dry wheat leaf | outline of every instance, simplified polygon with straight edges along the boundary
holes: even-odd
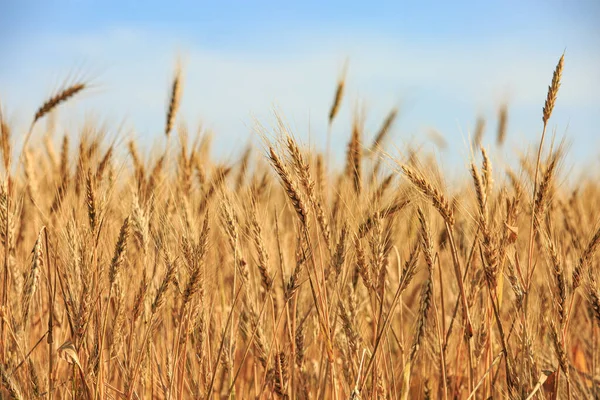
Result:
[[[61,345],[57,351],[59,356],[67,362],[71,364],[76,364],[80,369],[82,368],[78,357],[77,351],[73,343],[69,339]]]

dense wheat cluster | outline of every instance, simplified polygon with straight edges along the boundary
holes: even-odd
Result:
[[[28,133],[16,132],[3,113],[0,138],[4,169],[0,191],[0,236],[2,245],[0,347],[0,398],[110,399],[276,398],[295,399],[485,399],[490,398],[531,399],[599,398],[598,374],[600,321],[598,180],[568,182],[563,174],[564,145],[544,138],[559,92],[563,62],[561,56],[545,99],[541,92],[539,149],[511,167],[495,161],[496,148],[481,148],[486,124],[480,117],[474,125],[472,157],[461,181],[446,181],[430,155],[412,148],[385,151],[398,111],[392,109],[377,132],[365,132],[362,115],[357,115],[348,138],[346,168],[336,168],[326,153],[302,144],[280,118],[274,132],[261,131],[257,147],[247,149],[234,163],[220,163],[210,156],[210,134],[189,135],[176,116],[184,87],[178,66],[169,94],[162,149],[144,155],[133,140],[107,141],[103,129],[87,124],[75,135],[63,135],[42,122],[88,87],[82,81],[66,87],[31,112],[34,121]],[[333,130],[344,95],[345,73],[338,83],[327,124]],[[508,108],[501,106],[496,146],[501,146],[507,134]],[[16,152],[12,145],[25,138],[25,148]]]

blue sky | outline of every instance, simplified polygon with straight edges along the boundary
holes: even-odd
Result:
[[[185,84],[181,115],[193,132],[199,124],[214,131],[216,151],[228,158],[238,153],[250,136],[256,120],[269,127],[273,122],[273,108],[283,113],[296,136],[318,148],[325,144],[327,114],[337,77],[348,57],[348,89],[339,118],[334,127],[333,138],[339,159],[345,150],[352,110],[361,106],[366,112],[366,135],[372,136],[391,106],[401,107],[392,143],[400,147],[407,142],[430,147],[426,133],[435,128],[451,145],[439,154],[442,161],[462,160],[469,154],[468,139],[478,114],[488,119],[487,143],[494,143],[497,106],[507,100],[510,110],[508,142],[497,158],[506,159],[525,142],[534,143],[541,131],[541,110],[554,65],[566,48],[565,73],[551,128],[571,142],[571,156],[597,162],[600,145],[597,118],[600,113],[600,19],[600,2],[592,0],[490,1],[319,2],[233,1],[210,2],[100,1],[85,0],[0,2],[0,99],[15,124],[27,125],[36,106],[69,74],[78,73],[92,78],[94,89],[63,111],[60,119],[66,129],[74,131],[73,115],[105,121],[112,131],[121,130],[121,135],[132,135],[150,144],[161,141],[166,100],[175,58],[181,55],[185,66]]]

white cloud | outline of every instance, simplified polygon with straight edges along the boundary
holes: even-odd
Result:
[[[413,131],[437,119],[447,121],[439,130],[457,135],[456,122],[463,127],[470,126],[478,110],[485,109],[490,115],[503,98],[509,98],[512,109],[541,108],[553,69],[563,49],[542,50],[524,40],[507,39],[493,43],[412,42],[408,39],[385,39],[361,35],[354,37],[307,35],[286,49],[252,52],[243,49],[207,50],[189,41],[142,30],[117,28],[105,32],[75,37],[49,37],[35,44],[36,48],[27,50],[17,61],[28,65],[25,69],[16,64],[8,67],[9,76],[0,76],[0,92],[6,101],[14,101],[17,107],[31,111],[48,92],[67,64],[84,61],[84,73],[89,64],[93,77],[98,69],[100,88],[78,105],[76,109],[94,109],[109,119],[126,117],[145,135],[160,137],[171,70],[178,50],[184,55],[186,70],[182,115],[190,124],[200,120],[216,131],[216,140],[223,149],[234,140],[242,140],[251,128],[253,115],[262,120],[271,120],[273,106],[277,105],[302,137],[310,119],[313,138],[324,135],[327,113],[333,94],[336,78],[346,56],[350,57],[348,93],[336,131],[342,133],[347,126],[352,106],[358,97],[365,99],[370,116],[367,123],[373,131],[391,106],[401,103],[409,104],[403,128]],[[576,113],[565,117],[576,119],[578,109],[600,111],[600,56],[577,43],[568,48],[564,76],[558,105]],[[59,62],[47,57],[51,53],[58,54]],[[539,123],[540,116],[534,114],[535,129]]]

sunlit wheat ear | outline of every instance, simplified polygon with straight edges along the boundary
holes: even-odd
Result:
[[[420,238],[423,255],[424,254],[427,266],[428,275],[425,281],[422,285],[419,309],[419,311],[409,358],[412,362],[415,358],[424,338],[429,311],[431,307],[433,292],[433,283],[432,279],[433,263],[433,251],[429,229],[425,217],[419,207],[418,212],[418,218],[421,229]]]
[[[560,148],[556,153],[550,155],[550,159],[546,168],[542,175],[538,190],[536,194],[534,211],[535,209],[535,216],[536,224],[539,224],[542,220],[550,202],[551,202],[553,182],[556,169],[561,156]]]
[[[419,173],[407,165],[402,165],[402,170],[408,179],[415,187],[420,192],[426,197],[430,199],[433,205],[444,219],[450,226],[454,225],[455,220],[453,210],[450,203],[444,194],[436,188],[424,177]]]
[[[324,163],[322,154],[318,154],[316,158],[316,166],[315,164],[316,175],[317,189],[320,195],[323,196],[324,194],[325,184],[326,180],[325,178]]]
[[[596,280],[592,272],[590,270],[589,276],[588,283],[587,281],[586,289],[590,304],[590,309],[592,316],[595,320],[596,325],[600,328],[600,292],[598,288]]]
[[[577,289],[580,286],[582,277],[583,277],[584,269],[588,268],[597,250],[600,246],[600,228],[598,228],[593,237],[589,241],[587,246],[582,253],[574,269],[572,274],[572,278],[573,290]]]
[[[300,284],[300,275],[304,269],[305,264],[305,260],[299,248],[296,252],[296,262],[293,271],[289,277],[285,286],[284,291],[284,297],[286,301],[290,300],[296,292]]]
[[[96,228],[97,220],[97,207],[95,189],[95,184],[93,176],[91,170],[88,170],[86,178],[86,203],[88,210],[88,216],[90,227],[93,234]]]
[[[296,142],[291,136],[287,135],[286,138],[286,145],[295,171],[299,179],[301,187],[303,187],[307,196],[309,204],[312,204],[316,214],[317,220],[328,248],[331,246],[331,233],[328,219],[321,201],[316,194],[314,189],[315,183],[312,177],[309,164],[305,159]]]
[[[304,362],[305,350],[305,339],[304,324],[301,324],[298,328],[296,332],[295,340],[296,350],[296,356],[295,363],[301,368]]]
[[[269,157],[273,167],[281,179],[284,189],[294,208],[297,214],[299,219],[304,226],[308,228],[308,218],[307,209],[304,201],[301,196],[296,183],[292,178],[288,170],[271,146],[269,149]]]
[[[348,63],[346,62],[343,68],[342,74],[340,76],[337,83],[336,90],[333,103],[330,109],[329,118],[329,125],[333,124],[333,121],[338,113],[340,108],[344,93]]]
[[[342,227],[334,255],[332,259],[332,267],[336,274],[336,277],[340,275],[342,271],[342,267],[344,263],[346,255],[347,238],[348,234],[348,228],[345,223]]]
[[[484,218],[487,214],[487,210],[486,203],[487,194],[484,188],[484,184],[478,169],[474,163],[471,163],[471,167],[470,169],[474,184],[478,207],[482,217]]]
[[[43,228],[39,233],[32,252],[32,262],[30,271],[24,288],[22,302],[22,327],[25,328],[27,322],[31,304],[33,297],[38,285],[42,266],[43,268],[43,261],[42,238]]]
[[[0,381],[10,396],[11,399],[20,400],[25,398],[23,395],[20,387],[18,381],[14,375],[10,373],[5,368],[4,364],[0,363]]]
[[[377,187],[373,193],[371,202],[375,204],[377,204],[381,199],[383,197],[387,190],[390,186],[392,182],[394,177],[394,173],[390,173],[385,177]]]
[[[246,178],[247,173],[250,160],[252,152],[252,147],[248,145],[243,154],[239,163],[239,167],[238,174],[236,180],[236,191],[239,191],[243,185]]]
[[[551,84],[548,89],[547,97],[543,109],[543,118],[542,118],[544,125],[546,125],[551,116],[556,100],[560,86],[564,63],[564,53],[563,53],[554,71],[552,80]]]
[[[354,116],[352,130],[352,134],[350,142],[348,146],[347,155],[346,174],[351,178],[354,185],[355,194],[360,195],[362,188],[362,168],[361,163],[363,150],[362,149],[362,141],[363,121],[364,119],[362,115],[357,111]]]
[[[171,87],[170,99],[169,103],[166,117],[165,134],[168,138],[173,127],[174,123],[180,104],[181,97],[182,93],[182,71],[181,66],[179,61],[176,66],[172,84]]]
[[[385,119],[376,136],[371,146],[370,150],[371,154],[375,153],[379,147],[383,142],[388,135],[397,117],[398,113],[398,108],[393,108],[388,114]]]
[[[265,245],[263,231],[259,219],[256,203],[253,198],[250,213],[251,235],[257,251],[257,266],[259,270],[261,278],[261,282],[266,292],[269,292],[272,286],[273,282],[268,268],[269,264],[269,254]]]
[[[32,122],[32,127],[40,119],[49,113],[62,103],[68,100],[84,90],[84,89],[88,87],[88,84],[84,82],[77,82],[65,88],[60,90],[54,95],[46,100],[35,113],[34,118]]]
[[[3,158],[5,170],[7,170],[10,164],[11,160],[10,131],[10,127],[4,117],[2,109],[2,105],[0,103],[0,148],[2,151]]]
[[[477,119],[473,136],[473,147],[477,148],[481,146],[481,144],[485,130],[486,122],[484,118],[480,116]]]
[[[33,362],[31,358],[29,358],[28,361],[28,370],[29,378],[31,382],[33,393],[33,394],[36,398],[42,396],[41,393],[41,384],[39,375],[36,369],[35,363]]]
[[[551,262],[553,275],[555,283],[555,288],[553,292],[555,299],[555,303],[558,314],[561,327],[563,327],[566,320],[567,306],[566,308],[567,294],[567,284],[564,271],[563,263],[559,254],[551,238],[547,234],[544,241]]]
[[[29,195],[30,199],[34,202],[39,201],[38,194],[38,181],[36,172],[40,172],[36,169],[32,160],[36,156],[28,149],[24,149],[24,167],[25,177],[27,181],[27,188]]]
[[[357,236],[354,242],[355,246],[356,262],[356,267],[360,276],[361,277],[366,288],[370,291],[375,287],[372,279],[370,269],[367,264],[366,256],[360,240]]]
[[[136,322],[141,314],[148,290],[148,280],[146,272],[142,272],[142,274],[139,285],[135,294],[131,314],[131,321]]]
[[[492,164],[490,159],[485,148],[481,146],[482,162],[482,169],[483,175],[482,177],[487,196],[491,196],[493,189],[493,181]]]
[[[177,270],[177,264],[176,260],[171,260],[169,256],[165,254],[164,260],[166,267],[166,272],[161,283],[158,288],[156,294],[152,303],[151,310],[152,314],[156,314],[161,308],[165,301],[165,296],[168,290],[169,286],[173,280]]]
[[[129,226],[130,218],[126,217],[123,222],[121,226],[117,242],[115,246],[113,257],[110,264],[109,273],[109,286],[112,287],[116,280],[120,271],[122,264],[124,260],[127,247],[127,243],[130,231]]]
[[[240,234],[237,221],[238,221],[231,206],[231,200],[226,194],[221,202],[220,209],[221,224],[222,223],[229,242],[229,246],[233,252],[237,251]]]
[[[64,181],[68,180],[69,172],[69,139],[68,135],[64,135],[61,146],[59,169],[60,178]]]
[[[387,218],[397,213],[406,207],[410,203],[410,199],[406,197],[401,197],[396,199],[392,204],[370,215],[360,224],[358,229],[357,236],[360,239],[364,238],[372,229],[374,227],[377,220]]]
[[[199,293],[199,296],[203,296],[204,290],[204,258],[206,254],[208,242],[208,235],[210,230],[209,225],[208,211],[205,215],[204,220],[198,241],[198,243],[195,247],[194,254],[194,259],[190,271],[190,275],[183,294],[182,303],[182,310],[186,308],[196,293]]]
[[[550,322],[550,337],[556,353],[558,360],[560,368],[565,375],[568,382],[570,378],[568,358],[564,348],[561,343],[560,334],[556,325],[552,319]]]
[[[111,163],[113,156],[114,146],[111,145],[108,150],[104,153],[104,155],[98,164],[95,175],[95,179],[98,181],[101,181],[103,177],[104,171],[108,169],[108,168]]]
[[[55,94],[46,100],[38,109],[35,114],[28,133],[27,134],[24,141],[23,148],[25,148],[27,144],[37,121],[49,113],[61,104],[67,101],[88,87],[88,83],[82,81],[78,81],[73,84],[66,86],[66,85]]]
[[[502,146],[506,140],[508,117],[508,107],[506,103],[501,105],[498,111],[497,139],[497,145]]]
[[[431,233],[428,222],[423,212],[419,206],[417,209],[417,215],[420,227],[420,237],[422,252],[424,256],[428,270],[431,275],[434,267],[434,253],[431,235]]]
[[[279,398],[287,398],[286,387],[287,389],[287,383],[289,379],[289,370],[288,361],[286,356],[284,352],[281,352],[275,356],[274,388],[274,392],[278,395]]]

